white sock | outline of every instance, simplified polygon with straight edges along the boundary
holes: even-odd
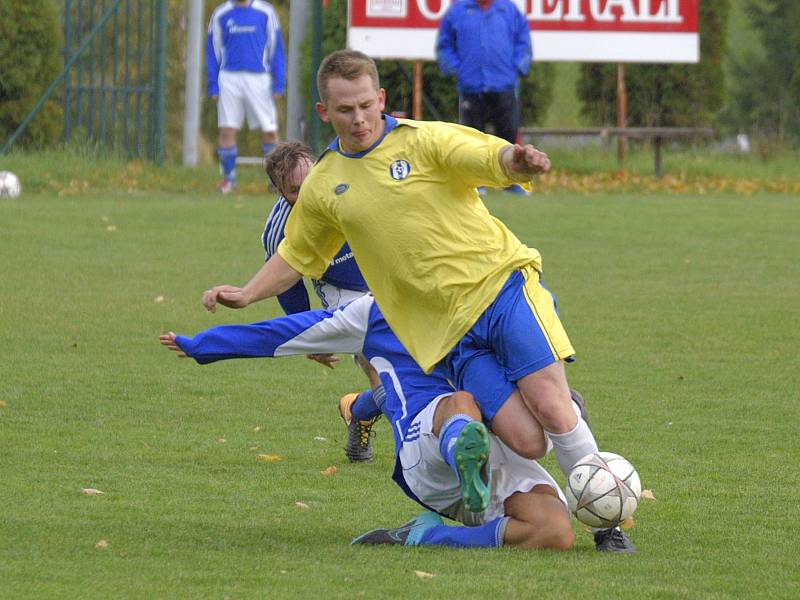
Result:
[[[549,432],[547,434],[551,441],[560,467],[565,476],[568,476],[572,467],[578,460],[591,453],[598,451],[598,447],[593,435],[586,422],[579,418],[574,430],[561,434]]]

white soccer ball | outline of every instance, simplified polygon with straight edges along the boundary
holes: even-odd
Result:
[[[19,196],[21,191],[20,181],[14,173],[7,171],[0,171],[0,198],[15,198]]]
[[[592,527],[605,528],[614,527],[632,515],[637,507],[641,492],[641,484],[638,474],[632,464],[620,455],[608,452],[599,452],[586,455],[574,465],[568,477],[565,493],[570,511],[583,523]]]

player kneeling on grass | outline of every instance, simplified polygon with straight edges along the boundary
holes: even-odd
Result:
[[[371,296],[363,296],[343,308],[305,312],[248,325],[217,326],[190,338],[171,333],[161,336],[160,343],[203,364],[231,358],[275,357],[320,352],[363,353],[379,373],[386,395],[381,408],[393,427],[396,457],[393,479],[408,496],[429,510],[400,528],[373,530],[353,540],[354,544],[442,545],[456,547],[494,547],[506,544],[529,548],[569,549],[575,538],[564,497],[552,477],[537,462],[518,456],[484,427],[479,407],[470,393],[454,391],[441,367],[426,375],[394,335]],[[440,515],[454,519],[468,526],[445,526]]]

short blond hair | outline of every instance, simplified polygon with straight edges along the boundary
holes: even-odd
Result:
[[[379,74],[375,62],[368,56],[361,52],[353,50],[339,50],[328,55],[322,62],[317,73],[317,85],[320,99],[324,104],[327,100],[327,84],[330,79],[337,77],[350,81],[355,80],[364,75],[368,75],[372,80],[376,93],[380,88]]]
[[[315,161],[314,155],[310,147],[303,143],[298,141],[278,143],[272,152],[264,158],[264,169],[273,188],[277,191],[282,193],[283,184],[288,176],[298,165],[303,160],[308,160],[312,165]]]

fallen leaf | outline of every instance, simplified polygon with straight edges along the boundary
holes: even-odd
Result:
[[[434,574],[422,571],[416,570],[414,572],[417,577],[421,579],[432,579],[434,576]]]
[[[109,545],[108,541],[104,539],[101,539],[96,542],[95,547],[97,549],[106,549],[110,546]]]
[[[629,530],[633,528],[634,526],[634,522],[633,517],[629,517],[623,521],[619,524],[620,527],[625,530]]]
[[[163,303],[165,299],[164,296],[160,295],[154,298],[154,302],[157,303]]]
[[[115,225],[108,225],[107,227],[107,231],[112,232],[117,231],[117,226]]]
[[[644,499],[651,500],[655,500],[656,498],[651,490],[647,489],[643,490],[642,489],[641,498]]]
[[[217,442],[223,444],[227,442],[228,441],[224,438],[219,438],[218,437]]]
[[[258,450],[259,448],[259,446],[257,445],[255,446],[251,446],[249,447],[249,451],[253,452]]]
[[[305,503],[301,502],[297,501],[299,502],[295,502],[295,506],[302,509],[307,509],[310,507]]]
[[[317,436],[313,439],[316,441],[327,441],[327,438],[321,436]]]
[[[252,431],[255,432],[259,432],[263,429],[262,428],[261,426],[255,426]]]
[[[109,221],[109,217],[107,216],[101,216],[101,221],[105,223],[108,223]]]
[[[337,469],[335,466],[331,466],[319,472],[323,475],[331,475],[335,473],[336,473]]]
[[[82,488],[81,490],[83,494],[90,495],[102,495],[105,493],[95,488]]]
[[[283,459],[279,455],[269,454],[259,454],[256,459],[263,462],[277,462]]]

